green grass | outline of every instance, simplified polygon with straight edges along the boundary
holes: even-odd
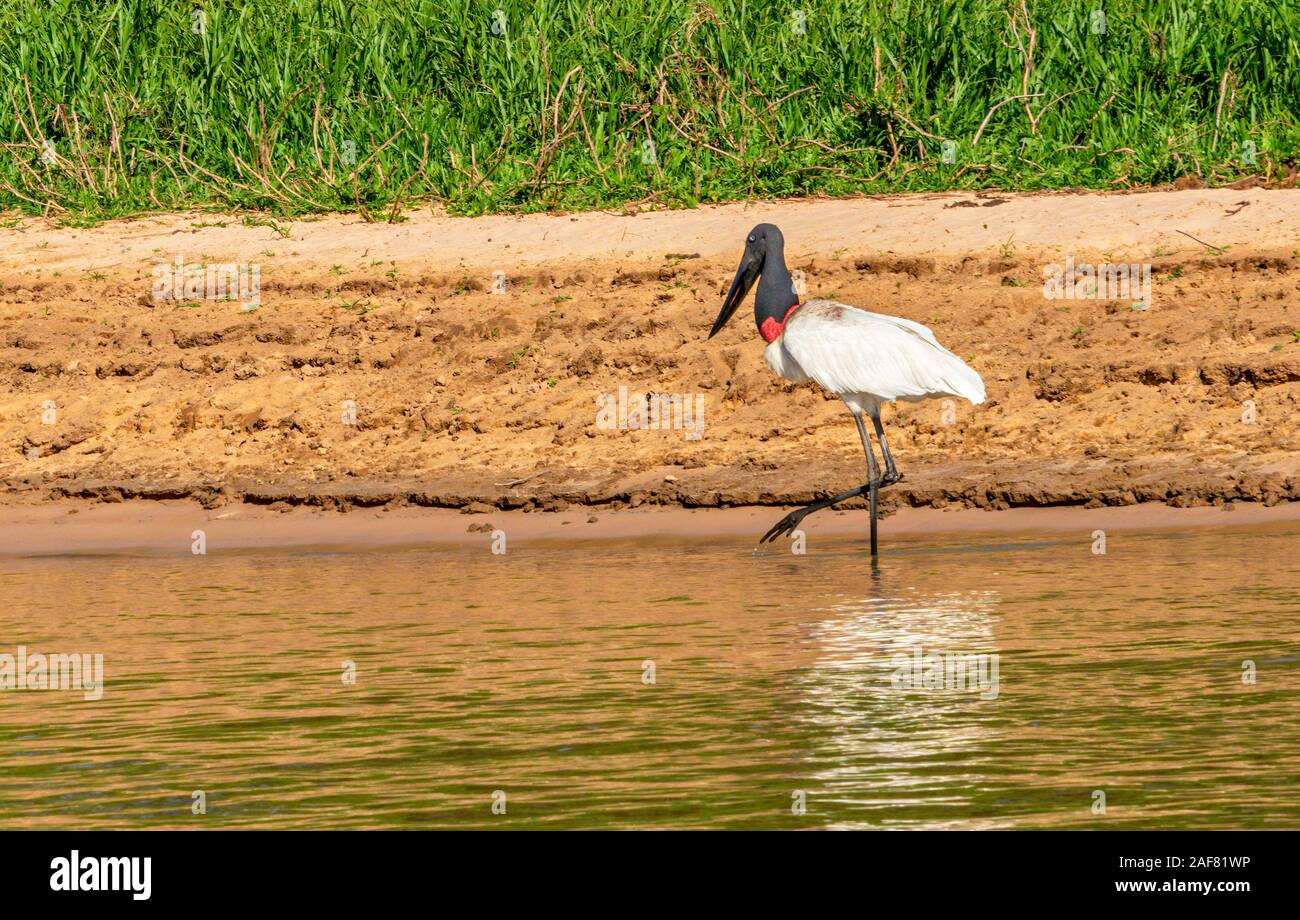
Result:
[[[279,0],[263,3],[205,2],[206,28],[195,34],[190,4],[171,0],[0,0],[0,208],[58,216],[70,223],[163,208],[244,208],[289,215],[345,209],[376,219],[397,219],[404,207],[437,202],[458,213],[609,207],[638,201],[671,206],[745,198],[960,188],[1137,187],[1195,175],[1214,185],[1249,175],[1284,176],[1300,142],[1300,4],[1295,0],[1135,0],[1099,3],[943,0],[747,3],[730,0],[576,0],[569,2],[409,0]],[[1105,34],[1093,32],[1092,8],[1106,12]],[[505,34],[492,32],[496,8],[505,12]]]

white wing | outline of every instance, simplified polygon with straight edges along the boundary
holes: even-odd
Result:
[[[979,375],[958,357],[940,345],[929,328],[910,320],[869,312],[831,300],[810,300],[792,314],[780,337],[767,348],[785,353],[765,356],[775,372],[792,379],[796,378],[777,369],[775,362],[788,366],[787,355],[806,378],[811,378],[826,390],[837,395],[867,394],[881,400],[918,400],[936,396],[959,396],[977,405],[985,400],[985,387]]]

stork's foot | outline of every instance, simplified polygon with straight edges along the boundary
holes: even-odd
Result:
[[[804,507],[796,510],[785,516],[760,539],[760,545],[775,540],[780,537],[790,535],[797,529],[804,518],[817,508]]]
[[[874,485],[877,489],[900,481],[903,477],[894,470],[880,479],[855,488],[830,498],[824,499],[799,508],[785,516],[760,539],[760,545],[773,541],[782,536],[789,536],[795,531],[806,516],[821,509],[835,506],[846,500],[868,493]]]

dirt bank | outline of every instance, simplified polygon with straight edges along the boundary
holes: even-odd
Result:
[[[700,539],[737,541],[741,553],[751,546],[761,552],[787,556],[795,546],[784,541],[760,548],[757,541],[781,514],[777,509],[755,507],[708,509],[646,506],[609,513],[574,510],[550,513],[494,510],[480,513],[415,507],[356,509],[346,514],[317,508],[235,505],[207,510],[192,500],[131,501],[89,504],[77,498],[8,503],[0,508],[0,557],[124,553],[191,557],[195,551],[196,531],[202,532],[204,554],[280,549],[331,549],[353,551],[398,546],[460,545],[501,552],[521,543],[663,539],[675,542]],[[919,541],[984,539],[996,547],[1001,538],[1062,540],[1077,543],[1080,553],[1091,553],[1097,528],[1117,542],[1125,531],[1146,531],[1275,526],[1291,528],[1300,520],[1300,501],[1266,507],[1257,503],[1232,503],[1219,507],[1173,508],[1161,503],[1095,508],[1019,508],[991,513],[972,509],[901,508],[880,524],[886,555],[895,547]],[[868,527],[865,509],[825,512],[807,522],[802,548],[810,552],[847,546],[866,551]]]
[[[996,507],[1162,503],[1177,505],[1300,501],[1300,257],[1300,191],[1250,189],[1105,195],[960,195],[726,206],[686,212],[464,219],[417,215],[400,224],[366,224],[348,216],[288,224],[217,215],[172,216],[73,230],[27,219],[0,231],[0,450],[1,502],[192,498],[211,509],[232,502],[323,506],[491,506],[556,510],[669,504],[697,507],[791,503],[862,482],[862,460],[852,424],[839,401],[771,377],[747,313],[713,341],[704,341],[749,225],[771,219],[786,230],[791,267],[806,272],[808,296],[826,296],[925,322],[984,376],[990,398],[985,406],[925,404],[887,412],[886,421],[905,481],[884,494],[885,506]],[[1152,300],[1147,310],[1123,300],[1046,300],[1043,268],[1066,259],[1152,264]],[[261,306],[201,297],[154,298],[155,271],[169,271],[178,257],[184,265],[227,263],[258,269]],[[598,422],[599,399],[625,392],[684,396],[704,406],[703,431],[607,429]]]

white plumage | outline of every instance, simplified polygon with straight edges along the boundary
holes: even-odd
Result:
[[[841,397],[853,411],[871,413],[880,403],[898,400],[917,401],[932,397],[955,396],[979,405],[985,398],[985,387],[979,375],[957,356],[940,345],[929,328],[911,320],[874,313],[831,300],[810,300],[793,311],[776,339],[765,348],[764,358],[770,369],[780,377],[799,383],[812,379],[824,389]]]

